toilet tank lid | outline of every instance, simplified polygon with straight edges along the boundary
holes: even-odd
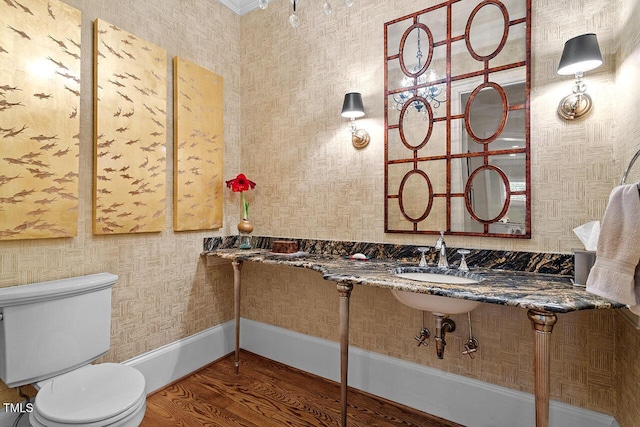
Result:
[[[98,273],[88,275],[22,285],[0,288],[0,308],[17,305],[28,304],[92,292],[111,287],[117,282],[118,276],[110,273]]]

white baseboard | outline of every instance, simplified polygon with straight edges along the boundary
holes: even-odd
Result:
[[[532,395],[501,387],[352,347],[349,353],[349,386],[467,426],[478,427],[523,427],[535,425],[534,400]],[[339,343],[302,334],[242,318],[241,327],[241,348],[279,362],[334,381],[339,381]],[[152,392],[232,352],[234,339],[234,325],[232,320],[223,324],[154,350],[124,362],[139,369],[145,376],[148,392]],[[550,402],[550,425],[566,427],[612,427],[617,425],[613,417],[558,402]],[[0,427],[10,427],[17,414],[1,410],[0,415]]]
[[[235,329],[233,320],[222,324],[161,347],[128,360],[123,363],[134,367],[141,371],[145,377],[147,394],[160,389],[173,382],[234,351]]]
[[[534,397],[528,394],[416,364],[351,347],[349,353],[349,386],[467,426],[480,427],[523,427],[535,425]],[[335,381],[339,381],[339,343],[317,338],[242,318],[241,327],[241,347],[262,356]],[[614,417],[553,401],[550,405],[550,425],[566,427],[611,427],[615,421]]]

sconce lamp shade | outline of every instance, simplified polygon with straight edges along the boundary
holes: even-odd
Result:
[[[352,135],[352,144],[359,149],[365,147],[370,141],[370,136],[365,130],[356,128],[355,119],[365,116],[365,113],[361,94],[356,92],[355,92],[345,94],[345,96],[341,116],[350,119],[350,124],[349,129]]]
[[[363,117],[365,114],[362,98],[360,93],[353,92],[345,94],[345,96],[342,111],[341,113],[342,117],[349,118],[356,118]]]
[[[572,38],[565,42],[564,48],[558,68],[557,73],[560,75],[573,75],[580,72],[587,72],[600,66],[603,62],[596,35],[597,34],[589,33]]]

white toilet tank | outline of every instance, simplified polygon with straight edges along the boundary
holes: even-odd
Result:
[[[111,290],[119,277],[108,272],[90,275],[10,287],[0,289],[0,378],[10,387],[29,384],[64,373],[91,362],[107,352],[110,347],[111,301]]]

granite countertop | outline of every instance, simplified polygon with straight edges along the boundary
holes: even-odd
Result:
[[[340,283],[371,286],[464,299],[529,309],[536,309],[559,313],[588,309],[601,309],[622,308],[624,305],[588,293],[584,287],[574,286],[569,275],[548,274],[533,272],[477,268],[471,272],[484,278],[481,282],[472,284],[438,284],[427,282],[420,282],[395,276],[391,273],[397,267],[413,267],[419,271],[417,263],[393,259],[354,260],[341,255],[329,254],[299,253],[292,255],[272,253],[267,249],[252,249],[248,250],[227,248],[204,251],[203,256],[230,260],[254,262],[310,269],[321,273],[325,279]],[[463,273],[448,269],[447,274],[459,275]]]

